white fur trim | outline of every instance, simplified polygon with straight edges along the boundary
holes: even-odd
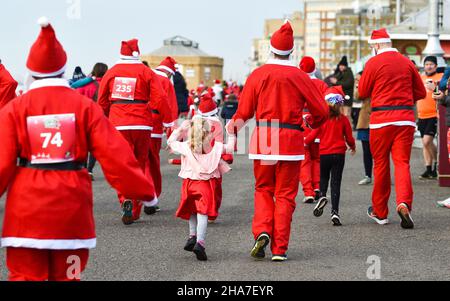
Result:
[[[389,126],[411,126],[416,128],[417,127],[416,123],[409,121],[399,121],[395,122],[391,122],[378,124],[370,124],[370,129],[378,129]]]
[[[168,78],[167,74],[163,72],[156,69],[153,69],[152,71],[161,76]]]
[[[158,205],[159,203],[159,201],[157,197],[155,197],[153,201],[147,202],[143,202],[144,206],[147,207],[153,207]]]
[[[298,68],[294,62],[290,60],[284,60],[274,59],[270,59],[265,63],[268,64],[278,65],[287,66],[296,67]]]
[[[163,138],[163,134],[153,134],[152,132],[151,137],[151,138],[158,139],[162,139]]]
[[[139,57],[131,56],[120,55],[120,59],[123,60],[137,61],[141,62],[140,61]]]
[[[45,77],[52,77],[60,75],[64,73],[66,69],[66,65],[64,65],[61,69],[54,72],[48,73],[43,73],[31,70],[32,69],[28,69],[29,73],[34,77],[44,78]]]
[[[166,66],[160,65],[162,66],[159,66],[155,69],[162,69],[167,71],[171,73],[171,74],[175,74],[175,72],[173,70]]]
[[[163,126],[167,128],[170,128],[174,126],[175,124],[175,122],[170,122],[172,123],[163,123]]]
[[[381,49],[379,52],[378,50],[378,54],[381,54],[387,52],[397,52],[399,51],[395,48],[383,48],[385,49]]]
[[[301,161],[305,160],[305,156],[303,155],[266,155],[254,154],[250,154],[249,157],[250,160],[256,160],[275,161]]]
[[[204,113],[199,110],[198,111],[199,114],[203,117],[211,117],[217,114],[218,114],[219,111],[217,107],[216,109],[210,112],[208,112]]]
[[[380,39],[373,39],[375,40],[369,39],[369,44],[375,44],[388,43],[392,43],[392,40],[389,38],[384,38]]]
[[[272,43],[270,46],[270,51],[278,55],[285,56],[292,54],[294,50],[294,48],[293,48],[290,50],[280,50],[272,46]]]
[[[67,80],[59,78],[51,78],[47,79],[37,80],[30,85],[29,90],[31,90],[46,87],[65,87],[70,88],[69,84],[68,84]]]
[[[94,249],[96,246],[96,238],[90,239],[68,239],[64,240],[54,239],[38,239],[24,238],[10,237],[6,237],[1,239],[1,247],[3,248],[7,247],[20,248],[27,248],[45,250],[43,249],[56,250],[66,250],[89,249]]]
[[[49,24],[49,19],[47,17],[43,16],[44,17],[40,17],[37,22],[39,26],[40,25],[43,29],[44,28],[48,27],[50,23]]]
[[[149,130],[149,131],[153,130],[153,128],[149,126],[118,126],[115,128],[119,131],[130,130]]]
[[[332,94],[328,94],[325,96],[325,100],[327,100],[333,97],[338,96],[343,96],[341,94],[337,94],[331,93]]]

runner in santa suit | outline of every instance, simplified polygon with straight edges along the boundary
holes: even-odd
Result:
[[[127,142],[110,123],[99,106],[70,88],[66,80],[62,79],[67,60],[66,53],[56,37],[53,29],[46,18],[41,18],[39,23],[42,28],[40,35],[32,47],[28,59],[27,68],[35,80],[28,92],[10,102],[0,113],[0,140],[3,144],[0,154],[0,196],[8,189],[1,244],[6,249],[6,261],[10,280],[25,281],[61,281],[78,280],[87,263],[90,249],[96,248],[96,239],[93,206],[92,185],[88,172],[83,165],[91,151],[100,162],[106,178],[112,186],[128,198],[150,199],[155,196],[153,185],[141,170]],[[77,264],[77,271],[70,270]]]
[[[390,156],[392,156],[395,172],[395,181],[397,204],[397,211],[401,218],[401,227],[406,228],[413,228],[414,224],[410,213],[412,209],[413,197],[413,191],[410,170],[410,160],[415,131],[416,127],[414,109],[415,102],[426,97],[426,91],[420,76],[412,62],[397,51],[392,45],[391,39],[385,29],[374,30],[369,42],[376,56],[370,59],[367,63],[359,84],[359,95],[361,99],[371,98],[372,111],[370,121],[370,143],[374,161],[374,185],[372,199],[372,206],[368,210],[368,215],[379,224],[388,224],[388,203],[391,191]]]
[[[227,125],[227,133],[233,133],[240,130],[249,119],[256,117],[257,127],[253,134],[250,146],[250,159],[254,159],[254,173],[256,181],[255,194],[255,213],[253,221],[253,233],[256,241],[251,256],[257,259],[265,258],[265,248],[271,240],[271,249],[273,256],[272,261],[283,261],[287,259],[287,255],[292,217],[296,206],[295,199],[298,193],[300,164],[304,157],[304,138],[302,130],[303,119],[301,114],[306,103],[312,116],[310,127],[315,128],[321,125],[326,119],[328,115],[328,108],[323,96],[308,76],[289,60],[294,48],[293,31],[291,25],[288,21],[271,38],[271,51],[275,58],[253,72],[248,79],[240,99],[237,113]]]
[[[173,121],[171,112],[168,106],[166,95],[156,74],[139,60],[139,54],[138,39],[122,42],[121,55],[121,60],[106,73],[101,83],[99,93],[98,102],[112,123],[121,133],[129,143],[143,171],[151,178],[149,167],[149,158],[152,123],[152,110],[158,110],[161,115],[163,122],[169,124]],[[119,193],[119,199],[124,212],[123,223],[128,226],[140,218],[143,203],[145,207],[153,207],[158,205],[158,198],[147,200],[128,200]]]
[[[154,183],[158,198],[160,197],[162,190],[162,178],[160,164],[160,154],[164,129],[173,127],[177,121],[178,117],[178,105],[175,90],[171,80],[176,71],[175,65],[177,64],[173,58],[167,57],[154,71],[159,77],[162,87],[167,96],[168,105],[171,113],[171,120],[170,124],[167,124],[162,121],[162,116],[158,110],[153,110],[152,115],[153,129],[151,135],[151,139],[149,157],[150,172]],[[152,215],[159,211],[159,207],[155,206],[145,207],[144,210],[147,215]],[[168,132],[168,137],[170,137],[170,132]]]
[[[302,185],[305,198],[304,197],[303,203],[312,203],[319,200],[320,196],[320,136],[310,143],[305,145],[305,160],[301,162],[300,177],[300,181]],[[316,65],[314,59],[308,56],[302,58],[300,65],[300,69],[309,75],[314,84],[322,94],[325,100],[325,94],[328,88],[325,82],[319,79],[315,75],[316,71]],[[303,113],[303,117],[305,120],[309,120],[311,116],[306,105]],[[304,127],[305,130],[304,135],[307,140],[312,131],[309,127]]]
[[[12,77],[1,62],[1,59],[0,62],[0,110],[10,101],[16,97],[16,91],[18,84]]]

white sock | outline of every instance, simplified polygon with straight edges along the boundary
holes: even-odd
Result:
[[[197,215],[192,215],[189,221],[189,225],[190,237],[197,236]]]
[[[197,214],[197,222],[198,220],[197,229],[197,240],[198,242],[202,242],[204,247],[204,244],[206,239],[208,220],[208,216],[199,214]]]

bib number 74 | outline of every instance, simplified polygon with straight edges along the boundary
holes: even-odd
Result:
[[[75,114],[61,114],[57,115],[31,116],[27,118],[27,126],[31,156],[31,164],[46,164],[70,162],[75,160],[76,130]]]

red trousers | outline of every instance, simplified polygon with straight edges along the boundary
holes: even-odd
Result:
[[[300,181],[302,185],[305,198],[306,197],[315,197],[315,190],[320,190],[320,144],[316,143],[312,143],[309,147],[305,148],[305,160],[301,162],[300,175]]]
[[[413,192],[410,168],[410,160],[413,142],[414,138],[415,128],[410,126],[388,126],[378,129],[372,129],[370,132],[370,144],[374,162],[374,183],[372,199],[374,212],[378,217],[383,219],[388,217],[389,212],[388,203],[390,197],[391,189],[390,157],[391,155],[395,171],[395,178],[396,200],[397,204],[406,203],[412,210],[413,196]]]
[[[125,131],[121,131],[121,133],[128,142],[133,151],[136,158],[140,166],[146,175],[151,179],[151,175],[149,171],[149,163],[150,141],[150,131],[142,130],[127,130]],[[138,220],[141,214],[143,203],[142,205],[142,200],[132,200],[133,204],[133,219]],[[119,200],[121,204],[125,201],[125,197],[119,192]],[[153,201],[151,200],[143,200],[145,201]]]
[[[8,247],[6,253],[6,260],[9,273],[9,281],[79,281],[81,273],[85,270],[88,260],[89,254],[89,250],[85,249],[77,250],[43,250],[23,248],[14,248]]]
[[[296,207],[295,199],[297,195],[299,186],[299,175],[300,161],[291,162],[285,161],[278,161],[277,163],[270,165],[263,161],[257,160],[254,163],[254,173],[256,182],[255,193],[255,212],[253,222],[253,232],[255,239],[261,234],[265,232],[271,237],[271,246],[272,254],[277,255],[283,255],[287,253],[290,236],[292,217]]]
[[[160,197],[162,190],[162,177],[160,165],[160,154],[162,143],[162,139],[160,138],[151,138],[150,148],[149,155],[149,164],[151,177],[152,177],[155,188],[156,193],[158,198]]]

